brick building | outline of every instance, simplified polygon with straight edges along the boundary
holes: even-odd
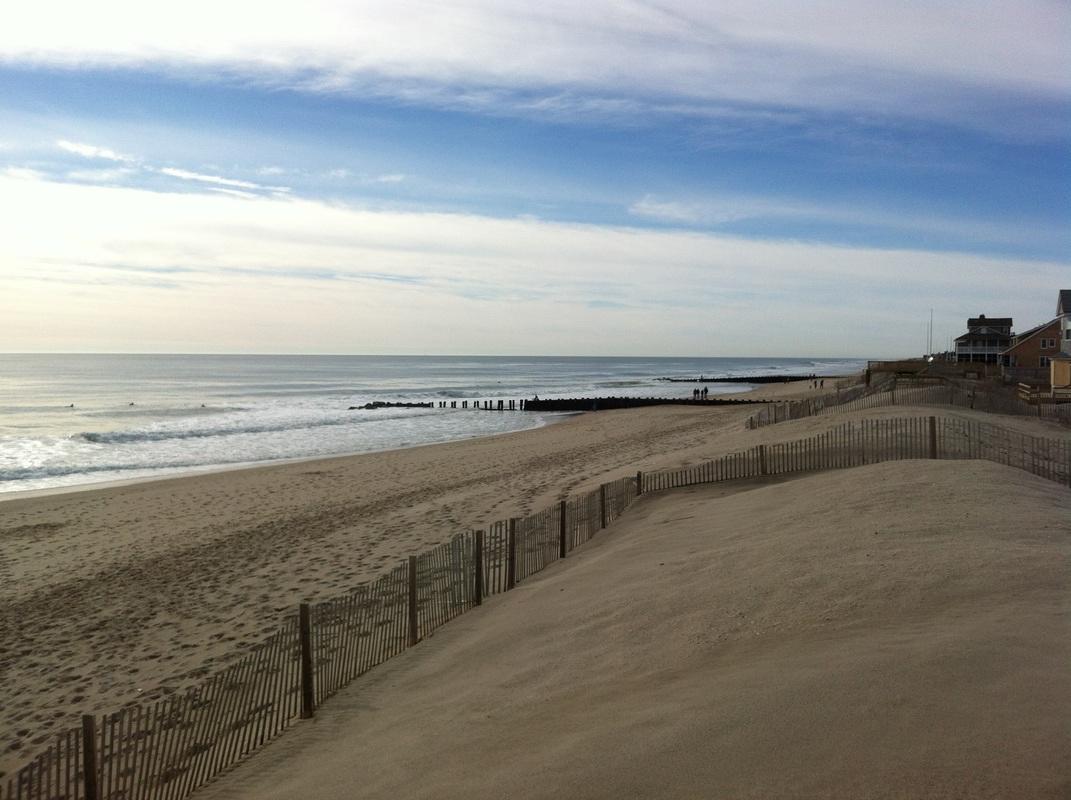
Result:
[[[1006,380],[1040,385],[1048,384],[1050,376],[1050,365],[1052,358],[1059,356],[1062,334],[1061,321],[1058,317],[1013,337],[1011,346],[1000,354],[1000,362],[1003,366],[1003,373]]]

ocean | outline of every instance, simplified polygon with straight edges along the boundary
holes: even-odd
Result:
[[[489,412],[446,408],[350,410],[373,401],[423,402],[591,396],[689,396],[696,384],[659,382],[662,377],[712,377],[769,374],[841,374],[862,369],[866,363],[858,359],[738,358],[434,357],[365,356],[127,355],[0,355],[0,493],[196,472],[234,466],[384,450],[497,434],[542,426],[562,415],[530,412]],[[747,391],[748,384],[709,384],[711,395]]]

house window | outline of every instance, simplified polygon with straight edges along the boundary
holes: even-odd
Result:
[[[1047,356],[1039,356],[1039,367],[1045,367],[1049,366],[1051,359]]]

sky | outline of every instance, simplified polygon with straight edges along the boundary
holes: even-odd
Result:
[[[1058,289],[1071,288],[1071,4],[1042,1],[691,2],[440,0],[167,3],[40,0],[10,8],[0,29],[0,350],[7,352],[297,353],[892,357],[925,353],[932,308],[935,351],[964,330],[968,316],[1011,316],[1021,331],[1052,318]]]

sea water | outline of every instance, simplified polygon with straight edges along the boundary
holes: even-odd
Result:
[[[859,359],[303,356],[192,355],[0,355],[0,493],[187,473],[232,466],[390,449],[503,433],[541,426],[561,417],[550,413],[461,410],[461,401],[491,401],[582,396],[690,396],[697,384],[664,382],[664,377],[714,377],[768,374],[845,374],[866,366]],[[374,401],[430,402],[457,401],[458,408],[350,409]],[[711,395],[738,392],[752,387],[742,384],[708,384]]]

